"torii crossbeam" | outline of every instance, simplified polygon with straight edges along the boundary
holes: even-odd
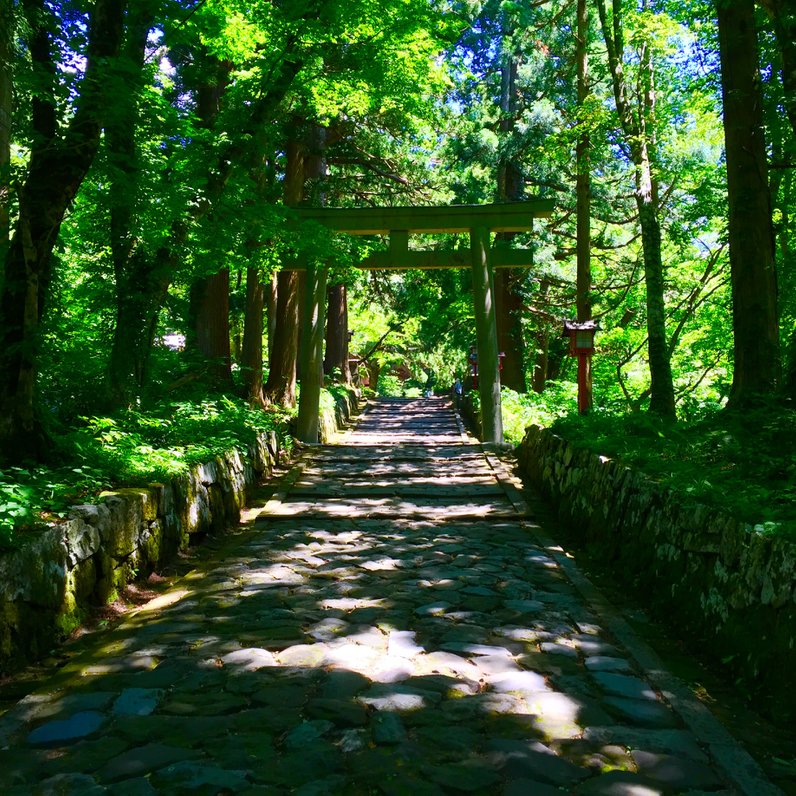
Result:
[[[336,232],[353,235],[390,234],[390,251],[372,255],[360,264],[364,269],[390,268],[394,269],[466,267],[468,263],[472,271],[478,354],[482,433],[484,442],[503,443],[493,268],[527,266],[532,264],[530,252],[519,249],[490,249],[490,232],[523,232],[532,230],[533,219],[551,215],[554,206],[551,200],[535,198],[512,203],[431,207],[357,208],[294,208],[299,221],[319,223]],[[326,268],[308,264],[305,311],[305,344],[302,348],[302,378],[298,423],[298,437],[302,442],[317,443],[324,340]],[[408,236],[415,234],[470,233],[470,249],[451,252],[425,252],[408,250]]]

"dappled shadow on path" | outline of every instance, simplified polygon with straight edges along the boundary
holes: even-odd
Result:
[[[375,412],[344,447],[319,449],[304,465],[289,494],[270,502],[250,533],[221,559],[205,562],[26,699],[0,719],[0,790],[10,793],[165,793],[434,794],[671,793],[724,788],[696,741],[602,629],[552,556],[529,536],[533,520],[516,514],[477,447],[460,442],[451,416],[419,403],[400,407],[411,422],[383,423]],[[427,445],[418,445],[414,421],[433,429]],[[385,447],[383,434],[414,440]]]

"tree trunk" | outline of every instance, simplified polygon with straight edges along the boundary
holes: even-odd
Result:
[[[302,338],[302,366],[301,391],[297,421],[296,434],[297,439],[306,443],[316,443],[320,441],[320,409],[321,391],[324,382],[323,357],[328,269],[325,265],[311,264],[306,270],[304,309],[301,332]]]
[[[375,360],[365,362],[365,366],[368,380],[368,388],[375,392],[378,390],[378,382],[381,370],[381,364]]]
[[[521,291],[522,282],[527,272],[523,269],[495,269],[494,274],[498,349],[504,355],[502,359],[501,384],[522,394],[527,391],[525,372],[525,347],[522,323],[522,313],[523,299]],[[517,57],[508,49],[504,54],[501,67],[501,112],[500,129],[505,143],[513,132],[518,111],[516,99],[516,82],[518,70]],[[515,161],[505,157],[498,167],[498,201],[519,201],[523,195],[523,175]],[[497,233],[496,244],[509,242],[516,236],[511,233]],[[504,41],[510,41],[510,31],[503,30]]]
[[[501,384],[519,393],[524,393],[527,389],[524,364],[525,350],[522,322],[523,297],[520,291],[520,284],[525,274],[524,269],[499,268],[494,270],[495,297],[498,349],[501,354]]]
[[[650,393],[650,411],[665,418],[674,419],[676,414],[673,382],[665,322],[664,282],[661,249],[661,234],[656,203],[650,191],[649,163],[637,169],[636,201],[641,229],[645,277],[648,342],[648,354],[651,380]]]
[[[324,382],[324,348],[326,324],[326,306],[328,275],[328,265],[324,262],[310,262],[304,274],[304,295],[302,299],[299,362],[299,375],[301,390],[297,423],[297,439],[310,444],[318,442],[320,433],[319,423],[321,392]],[[316,122],[309,129],[307,150],[304,165],[305,187],[309,204],[316,207],[325,205],[326,171],[326,150],[327,130]]]
[[[788,352],[787,363],[783,379],[783,393],[792,400],[796,400],[796,329],[791,333],[788,345]]]
[[[14,16],[12,0],[0,0],[0,262],[4,262],[7,252],[10,234],[10,205],[11,201],[10,170],[11,119],[13,96],[13,32]]]
[[[211,384],[218,389],[228,389],[231,385],[231,360],[229,314],[229,269],[223,269],[217,273],[195,281],[191,291],[191,316],[193,320],[193,332],[196,349],[206,364],[205,368]]]
[[[549,375],[550,329],[548,323],[543,320],[538,320],[535,335],[536,347],[531,378],[531,386],[534,392],[540,394],[544,392]],[[543,307],[549,295],[550,285],[548,279],[542,278],[540,284],[538,301]]]
[[[655,144],[655,134],[649,129],[655,112],[654,72],[650,45],[646,42],[642,45],[641,62],[641,83],[642,91],[640,99],[639,132],[637,143],[630,148],[634,152],[636,183],[635,195],[641,229],[645,276],[648,338],[648,354],[651,378],[650,395],[650,411],[664,418],[676,419],[674,387],[671,366],[671,358],[666,331],[665,290],[659,210],[658,184],[653,174],[653,155]]]
[[[188,225],[181,219],[173,223],[168,243],[153,255],[143,250],[143,244],[131,249],[126,263],[120,262],[124,275],[117,279],[118,322],[115,336],[118,341],[112,351],[110,371],[114,394],[124,402],[142,386],[156,331],[159,312],[167,295],[172,276],[180,265],[181,251],[188,234]],[[243,128],[250,134],[241,138],[249,143],[242,145],[239,141],[231,143],[215,158],[207,163],[205,199],[192,210],[192,218],[196,222],[211,215],[215,204],[222,196],[227,182],[235,166],[242,162],[248,166],[257,153],[251,149],[257,139],[255,132],[265,127],[289,90],[303,62],[294,55],[284,63],[278,75],[264,92],[249,106],[250,114]],[[215,126],[229,81],[232,64],[219,61],[206,53],[199,56],[208,60],[207,69],[203,70],[206,80],[202,85],[192,87],[197,93],[197,113],[201,127],[211,129]],[[158,8],[161,0],[147,0],[141,9],[137,3],[135,10],[143,17],[146,8]],[[269,322],[275,322],[275,312],[270,312]],[[136,237],[134,232],[128,232],[128,238]],[[123,208],[125,201],[114,203]],[[129,90],[126,83],[119,89]],[[308,7],[307,16],[313,12]]]
[[[793,175],[790,171],[783,177],[783,196],[780,204],[781,210],[780,228],[778,236],[779,240],[781,263],[788,264],[793,262],[793,252],[791,246],[790,233],[792,218],[790,211],[794,201],[794,180]],[[786,365],[782,389],[784,394],[792,400],[796,402],[796,329],[793,330],[787,345],[787,352]],[[783,274],[786,281],[782,288],[782,295],[796,296],[796,273],[786,265]]]
[[[111,78],[118,108],[104,129],[110,176],[110,244],[115,276],[116,320],[108,367],[109,386],[113,403],[118,406],[131,406],[143,383],[155,332],[157,314],[169,284],[165,263],[158,258],[152,259],[137,243],[133,222],[136,205],[140,197],[138,183],[140,164],[136,137],[139,109],[139,93],[142,87],[146,43],[149,30],[155,19],[155,2],[138,2],[129,12],[126,42],[117,69]]]
[[[582,114],[579,123],[581,129],[577,137],[576,148],[576,299],[577,320],[581,323],[592,319],[591,297],[590,228],[591,211],[589,150],[590,142]],[[589,94],[588,69],[588,47],[589,21],[587,0],[577,0],[576,70],[577,74],[577,107],[582,113]],[[591,356],[580,355],[578,361],[579,406],[581,413],[589,412],[593,405]]]
[[[596,1],[607,51],[616,107],[628,151],[635,168],[635,197],[641,230],[646,289],[648,341],[648,354],[651,382],[650,411],[668,419],[676,418],[674,390],[665,324],[664,282],[657,188],[653,175],[654,135],[648,126],[653,115],[655,100],[653,66],[649,43],[641,42],[638,107],[631,107],[624,72],[624,46],[620,4],[616,0],[613,4],[613,19],[608,19],[604,0]]]
[[[590,228],[591,214],[589,136],[582,115],[578,123],[581,127],[576,142],[576,311],[578,322],[590,321],[592,316],[591,295]],[[589,28],[588,5],[586,0],[577,0],[576,64],[577,76],[577,107],[582,113],[589,94],[588,57],[588,42]],[[588,412],[593,406],[592,371],[591,356],[581,356],[578,361],[579,377],[579,406],[581,412]]]
[[[280,271],[277,280],[277,293],[274,334],[271,343],[268,379],[264,388],[265,402],[293,409],[296,403],[296,390],[299,326],[299,280],[297,271]],[[305,145],[299,138],[299,123],[294,121],[294,130],[287,146],[287,159],[284,191],[285,203],[290,206],[298,205],[303,197]]]
[[[277,321],[271,348],[269,363],[269,374],[264,390],[267,403],[290,408],[296,406],[296,372],[298,341],[299,304],[298,297],[298,275],[296,271],[282,271],[278,273],[277,292]]]
[[[576,145],[576,212],[577,218],[576,241],[577,276],[576,296],[577,320],[581,322],[590,320],[592,315],[591,299],[590,228],[591,206],[590,163],[590,138],[582,117],[579,121],[580,130]],[[589,18],[587,0],[577,0],[577,25],[576,48],[577,78],[577,96],[578,108],[582,110],[589,96],[588,53]]]
[[[336,370],[339,374],[339,380],[344,384],[351,384],[351,375],[349,365],[349,346],[347,300],[347,287],[343,284],[338,284],[330,287],[328,291],[327,303],[326,356],[324,362],[324,373],[331,378]]]
[[[777,386],[780,373],[775,252],[762,113],[762,99],[759,82],[757,37],[755,28],[753,0],[717,3],[721,65],[729,212],[728,220],[734,333],[734,372],[729,404],[737,408],[758,395],[771,394]]]
[[[277,292],[278,280],[277,273],[272,273],[265,288],[266,319],[267,327],[267,353],[269,363],[272,352],[277,320]]]
[[[126,261],[123,268],[116,269],[116,317],[108,369],[111,398],[116,406],[131,406],[147,379],[149,362],[156,333],[159,312],[167,295],[171,279],[171,267],[177,267],[170,258],[170,252],[164,249],[159,252],[160,257],[150,258],[142,248]]]
[[[247,399],[252,406],[265,407],[263,391],[263,345],[265,289],[257,268],[249,268],[247,272],[246,295],[242,359],[241,363],[246,391]]]
[[[761,4],[767,9],[772,19],[778,48],[780,53],[785,107],[794,136],[796,136],[796,9],[794,9],[793,0],[762,0]]]
[[[52,255],[65,214],[85,177],[97,151],[103,119],[108,104],[104,79],[109,62],[118,54],[122,39],[126,3],[119,0],[97,0],[90,17],[86,69],[75,111],[62,138],[58,134],[56,104],[56,69],[50,32],[53,15],[43,0],[25,0],[23,7],[31,31],[30,52],[34,70],[41,79],[42,89],[32,102],[33,136],[27,177],[20,191],[19,215],[5,259],[0,314],[0,452],[6,460],[18,460],[24,456],[44,457],[48,450],[46,437],[35,407],[38,332],[46,285],[50,282]]]
[[[533,391],[539,394],[543,393],[545,388],[548,375],[549,345],[549,330],[546,325],[542,325],[538,330],[536,335],[537,345],[537,349],[532,376],[532,387]]]

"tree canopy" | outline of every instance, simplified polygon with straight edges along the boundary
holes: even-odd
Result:
[[[560,332],[565,319],[588,315],[600,324],[592,367],[595,412],[647,409],[665,418],[687,420],[760,401],[788,401],[796,394],[796,282],[794,278],[794,109],[792,18],[786,3],[644,1],[516,3],[509,0],[187,0],[1,0],[0,16],[0,453],[7,464],[49,455],[52,438],[90,417],[164,401],[187,387],[240,393],[258,405],[294,403],[301,280],[283,269],[300,260],[327,265],[337,327],[327,330],[327,377],[349,378],[349,358],[375,387],[406,392],[432,375],[440,386],[464,377],[475,334],[467,270],[402,272],[357,270],[361,259],[387,245],[377,237],[352,239],[292,223],[291,205],[306,204],[344,207],[495,202],[539,196],[555,201],[554,217],[501,244],[533,248],[533,267],[497,271],[498,330],[505,384],[518,392],[565,395],[576,374]],[[412,236],[410,247],[463,248],[466,240]]]

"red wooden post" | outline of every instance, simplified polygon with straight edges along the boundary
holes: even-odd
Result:
[[[592,403],[591,364],[591,355],[586,353],[578,353],[578,410],[580,414],[585,414],[591,409]]]
[[[571,356],[578,356],[578,410],[580,414],[585,414],[591,409],[592,400],[591,356],[594,351],[594,336],[597,326],[596,321],[591,320],[582,322],[565,321],[562,335],[569,338],[569,352]]]

